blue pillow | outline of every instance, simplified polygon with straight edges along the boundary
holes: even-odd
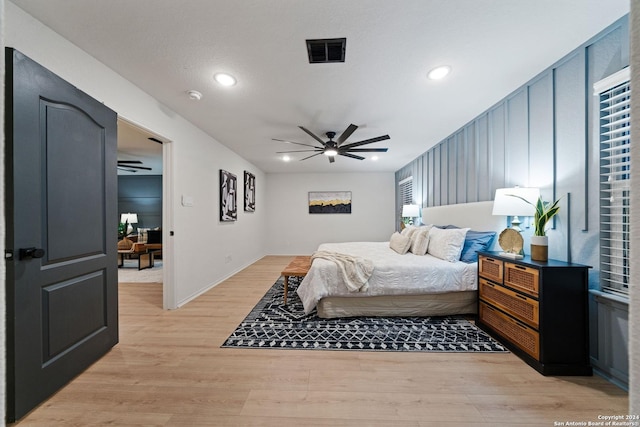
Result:
[[[466,235],[464,245],[461,254],[460,261],[468,263],[478,262],[478,251],[482,251],[489,250],[497,233],[495,232],[484,232],[469,230]]]

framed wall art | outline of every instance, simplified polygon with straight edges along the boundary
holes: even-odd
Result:
[[[237,179],[236,175],[221,169],[220,172],[220,221],[235,221],[237,218]]]
[[[247,171],[244,171],[244,210],[247,212],[255,212],[255,181],[256,179],[254,175]]]
[[[309,199],[308,201],[310,214],[351,214],[351,191],[337,191],[332,192],[322,191],[313,191],[309,193]]]

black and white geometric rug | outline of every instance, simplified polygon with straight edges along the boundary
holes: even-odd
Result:
[[[463,317],[359,317],[336,319],[322,319],[317,316],[315,310],[308,315],[304,314],[302,303],[295,292],[299,279],[294,277],[290,278],[287,306],[283,305],[283,278],[281,277],[268,291],[250,313],[221,347],[334,350],[433,352],[509,352],[503,346]]]

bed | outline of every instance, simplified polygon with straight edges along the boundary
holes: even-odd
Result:
[[[308,273],[299,285],[297,292],[307,313],[315,308],[319,317],[326,318],[361,316],[432,316],[477,313],[477,262],[447,261],[431,254],[419,255],[409,252],[402,254],[390,249],[390,242],[347,242],[343,243],[326,243],[319,246],[317,253],[335,252],[370,261],[374,266],[365,284],[357,291],[346,286],[335,263],[325,259],[315,259]],[[444,206],[422,209],[422,223],[439,225],[438,234],[442,228],[498,233],[506,226],[505,218],[491,215],[493,202],[478,202]],[[484,249],[494,250],[498,247],[496,236]],[[473,232],[467,232],[470,237]]]

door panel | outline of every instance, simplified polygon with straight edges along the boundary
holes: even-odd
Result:
[[[117,285],[117,246],[116,113],[13,49],[6,49],[6,137],[7,248],[15,254],[7,264],[7,413],[9,422],[19,418],[66,384],[103,355],[118,342]],[[19,250],[27,248],[43,250],[29,252]]]

